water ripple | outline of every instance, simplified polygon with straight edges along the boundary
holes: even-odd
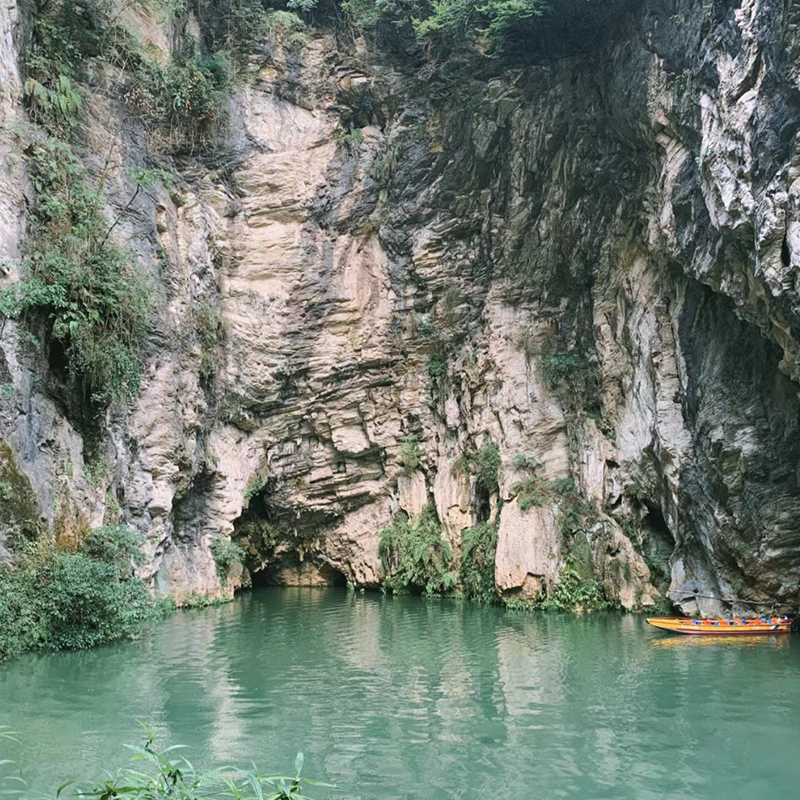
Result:
[[[453,601],[347,595],[333,590],[260,590],[221,608],[178,614],[150,631],[141,642],[86,653],[30,656],[0,668],[0,721],[24,733],[24,746],[8,754],[22,763],[35,791],[51,788],[61,779],[125,760],[120,744],[138,739],[137,718],[150,722],[165,742],[188,743],[199,763],[255,762],[283,771],[299,749],[305,750],[308,774],[338,784],[348,800],[464,800],[486,796],[696,800],[723,800],[792,796],[800,776],[796,715],[800,694],[800,641],[786,638],[729,643],[677,639],[649,629],[640,618],[613,614],[578,617],[513,614]]]

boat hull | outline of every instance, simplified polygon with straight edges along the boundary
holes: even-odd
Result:
[[[755,620],[744,623],[740,620],[728,623],[725,619],[701,620],[694,622],[688,618],[647,618],[647,622],[654,627],[671,632],[690,635],[715,636],[774,634],[791,633],[791,620],[776,619],[763,622]]]

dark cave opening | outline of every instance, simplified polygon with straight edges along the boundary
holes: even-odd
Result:
[[[642,520],[641,524],[644,535],[644,553],[651,571],[652,577],[660,583],[668,585],[671,579],[671,566],[670,562],[675,546],[675,541],[660,507],[656,503],[645,499],[644,504],[647,512]]]
[[[251,572],[251,585],[253,589],[274,586],[314,586],[343,588],[347,586],[347,577],[339,570],[328,563],[309,560],[301,562],[297,554],[288,554],[284,559],[266,565],[262,568]]]
[[[251,572],[251,585],[253,589],[276,585],[272,570],[267,566],[257,571]]]

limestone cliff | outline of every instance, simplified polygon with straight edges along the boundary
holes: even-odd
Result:
[[[124,69],[97,62],[86,72],[77,150],[91,174],[104,174],[109,220],[126,210],[114,234],[136,253],[138,267],[157,289],[140,392],[89,423],[70,411],[49,353],[29,347],[22,322],[6,319],[0,342],[0,483],[1,557],[14,560],[12,542],[21,525],[75,530],[118,518],[146,533],[153,584],[177,596],[229,594],[239,575],[221,585],[210,549],[213,540],[234,537],[250,551],[248,567],[274,581],[380,583],[379,532],[399,509],[414,517],[432,503],[456,551],[463,529],[490,518],[499,525],[495,581],[504,598],[532,597],[556,583],[566,562],[581,561],[611,599],[628,608],[646,606],[665,594],[691,611],[695,594],[798,605],[800,591],[799,364],[800,157],[795,138],[800,125],[800,5],[774,0],[650,0],[632,4],[578,53],[451,82],[384,44],[322,22],[289,44],[274,36],[257,43],[214,142],[187,154],[166,155],[123,96]],[[26,171],[25,151],[34,137],[21,100],[28,11],[6,0],[0,20],[0,259],[6,284],[19,278],[33,193]],[[202,39],[204,8],[168,22],[144,4],[119,6],[120,23],[167,61],[179,35]],[[497,490],[481,488],[469,460],[490,443],[498,444],[501,463]],[[136,192],[130,170],[155,163],[173,173],[176,186]],[[219,331],[208,344],[198,333],[198,308],[219,316]],[[563,522],[573,495],[585,512],[567,528]]]

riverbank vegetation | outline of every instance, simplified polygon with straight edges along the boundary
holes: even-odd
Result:
[[[27,650],[83,649],[116,641],[135,638],[145,622],[161,617],[174,606],[171,602],[157,599],[133,572],[142,557],[140,536],[124,526],[105,526],[92,530],[77,546],[65,547],[51,541],[34,542],[24,548],[16,569],[0,563],[0,661],[13,657]]]
[[[442,526],[433,507],[429,507],[416,517],[409,519],[402,511],[396,515],[391,525],[383,529],[380,536],[380,555],[385,574],[382,585],[383,590],[396,594],[421,594],[427,596],[460,596],[478,603],[502,603],[509,608],[551,611],[604,609],[610,607],[602,585],[592,577],[590,556],[588,564],[574,556],[569,546],[578,532],[573,499],[569,497],[561,516],[562,531],[565,537],[566,559],[557,581],[536,598],[504,600],[498,593],[495,582],[495,565],[498,531],[497,522],[484,522],[463,530],[456,554],[444,537]]]
[[[381,531],[379,549],[381,560],[385,570],[384,589],[398,593],[419,592],[429,595],[453,593],[457,584],[457,572],[453,569],[451,549],[442,536],[441,526],[436,516],[435,509],[429,507],[411,521],[402,512],[396,515],[392,524]]]
[[[495,582],[495,560],[497,541],[497,524],[485,522],[462,531],[462,549],[460,561],[460,580],[463,592],[466,597],[480,603],[495,603],[500,601]]]

